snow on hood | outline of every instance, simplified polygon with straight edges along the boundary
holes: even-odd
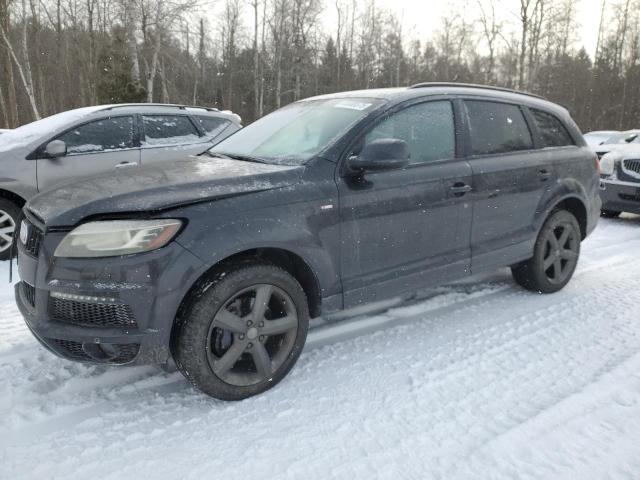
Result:
[[[54,225],[63,226],[72,225],[91,215],[130,212],[158,211],[182,205],[245,193],[268,190],[288,186],[299,182],[303,167],[274,165],[207,157],[197,157],[185,160],[177,160],[168,164],[123,171],[117,171],[80,181],[71,182],[36,196],[28,202],[27,208],[43,219],[48,226]]]
[[[104,109],[109,107],[109,105],[100,105],[80,108],[59,113],[24,125],[15,129],[4,132],[0,137],[0,152],[2,152],[28,145],[37,140],[46,134],[50,134],[62,129],[71,123],[99,110]]]

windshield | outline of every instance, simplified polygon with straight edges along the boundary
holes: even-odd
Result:
[[[294,103],[276,111],[251,124],[209,150],[210,154],[217,154],[250,158],[257,158],[268,163],[289,164],[299,165],[305,162],[328,146],[357,122],[383,102],[381,100],[365,98],[341,98],[343,99],[315,100]]]
[[[25,146],[41,137],[55,132],[65,127],[72,122],[98,110],[103,109],[108,106],[92,106],[66,111],[29,123],[12,130],[7,131],[0,136],[0,152],[15,148],[21,146]]]

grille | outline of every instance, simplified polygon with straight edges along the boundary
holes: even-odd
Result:
[[[25,282],[20,282],[22,295],[25,300],[31,307],[35,307],[35,288],[27,283]]]
[[[127,344],[104,344],[102,348],[96,344],[87,344],[86,352],[82,343],[70,340],[46,339],[49,346],[64,357],[73,360],[103,363],[119,364],[131,362],[135,358],[139,351],[140,345],[135,343]],[[93,352],[92,356],[87,352]]]
[[[623,167],[626,172],[634,176],[640,176],[640,159],[626,159],[624,160],[623,161]]]
[[[24,225],[26,225],[28,229],[27,237],[24,243],[24,247],[27,252],[31,255],[37,257],[39,253],[43,237],[43,233],[39,229],[29,222],[25,221]]]
[[[90,303],[56,298],[50,298],[50,314],[52,319],[57,321],[81,326],[92,327],[136,327],[136,321],[133,313],[128,305],[120,304]]]

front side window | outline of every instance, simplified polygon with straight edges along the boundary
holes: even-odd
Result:
[[[129,116],[122,117],[113,117],[95,121],[79,126],[65,133],[57,138],[66,143],[68,155],[109,151],[130,148],[134,147],[133,117]]]
[[[145,115],[142,117],[145,136],[145,144],[153,146],[172,145],[194,143],[202,140],[195,126],[187,116],[171,115]]]
[[[476,101],[466,100],[465,104],[468,112],[472,155],[497,154],[532,149],[533,145],[532,137],[522,112],[518,106],[488,101]]]
[[[268,163],[296,165],[303,164],[329,146],[339,138],[347,133],[355,124],[384,101],[377,99],[348,97],[319,100],[310,100],[293,103],[259,119],[221,142],[209,151],[214,154],[238,155],[256,157]]]
[[[434,101],[411,106],[396,113],[384,120],[365,136],[364,145],[378,139],[389,138],[404,140],[409,146],[411,164],[417,164],[453,158],[455,154],[455,132],[453,112],[451,102],[447,101]]]
[[[575,145],[575,143],[561,121],[553,115],[543,111],[535,109],[530,109],[530,110],[540,134],[540,138],[542,143],[542,147],[557,147]]]
[[[225,119],[217,117],[205,116],[195,116],[196,119],[204,131],[206,136],[211,137],[215,137],[220,133],[227,127],[230,122]]]

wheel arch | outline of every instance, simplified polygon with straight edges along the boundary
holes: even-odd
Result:
[[[244,263],[249,264],[256,261],[260,261],[272,264],[281,268],[293,276],[300,284],[307,297],[310,317],[313,318],[320,315],[322,308],[322,292],[319,280],[309,264],[299,255],[287,249],[272,247],[264,247],[244,250],[227,256],[211,266],[200,275],[191,285],[182,299],[172,326],[170,336],[171,350],[177,337],[176,330],[179,326],[179,318],[192,298],[208,288],[218,275],[228,269]]]
[[[6,199],[11,201],[17,205],[21,208],[25,205],[26,201],[24,198],[17,194],[11,191],[1,188],[0,189],[0,198]]]
[[[554,211],[561,210],[566,210],[574,216],[578,222],[580,228],[581,240],[585,239],[588,233],[588,213],[586,205],[583,199],[575,195],[567,195],[557,199],[553,203],[549,203],[547,207],[541,210],[543,214],[539,215],[537,223],[537,235],[547,219]]]

